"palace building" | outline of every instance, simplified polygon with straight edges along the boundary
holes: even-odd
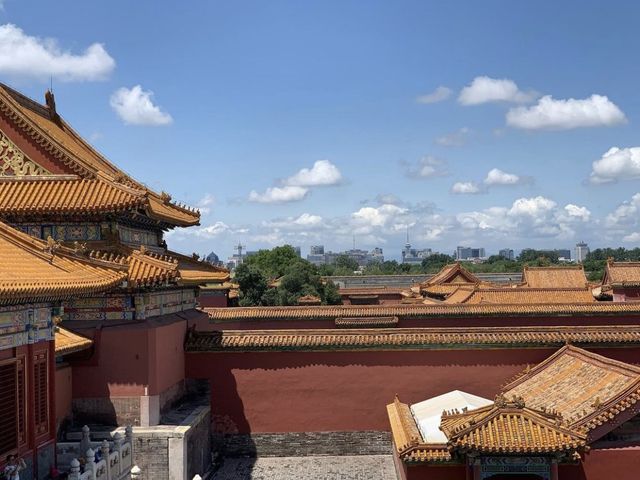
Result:
[[[63,120],[49,91],[42,105],[0,84],[0,439],[0,455],[17,452],[29,465],[21,478],[41,480],[56,461],[56,438],[79,438],[82,424],[99,425],[112,433],[129,424],[127,453],[142,470],[141,480],[176,480],[206,473],[211,466],[209,450],[222,455],[356,455],[393,453],[400,478],[497,479],[516,474],[524,478],[600,480],[606,470],[620,480],[634,479],[640,445],[636,406],[640,357],[640,303],[636,302],[640,268],[610,261],[602,284],[589,284],[582,267],[526,268],[519,280],[502,285],[473,274],[457,262],[412,288],[368,286],[342,290],[346,305],[326,306],[307,296],[295,307],[226,307],[237,302],[238,290],[226,270],[169,249],[164,238],[169,229],[199,225],[199,212],[172,201],[170,194],[154,192],[100,155]],[[58,452],[58,467],[66,457]]]
[[[86,348],[91,342],[56,325],[63,313],[62,302],[74,298],[85,298],[101,294],[126,282],[126,273],[109,268],[108,262],[86,258],[69,248],[34,238],[0,222],[0,456],[3,462],[7,455],[16,454],[24,459],[27,469],[21,473],[21,478],[46,478],[52,465],[56,464],[55,453],[57,393],[55,385],[56,369],[56,357]]]

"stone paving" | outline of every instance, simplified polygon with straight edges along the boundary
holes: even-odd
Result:
[[[235,458],[225,458],[220,469],[213,475],[213,480],[397,480],[391,455],[364,456],[325,456],[291,457]]]

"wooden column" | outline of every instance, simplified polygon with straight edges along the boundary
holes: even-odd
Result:
[[[482,480],[481,464],[480,460],[481,459],[477,458],[473,460],[473,480]]]
[[[559,459],[553,458],[551,462],[551,471],[550,480],[558,480],[558,460]]]

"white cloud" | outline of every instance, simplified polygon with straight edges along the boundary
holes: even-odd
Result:
[[[208,238],[214,238],[226,233],[230,231],[230,227],[223,222],[219,221],[211,225],[205,227],[201,227],[193,229],[189,229],[189,233],[197,237]]]
[[[284,181],[284,185],[305,187],[334,185],[339,184],[342,180],[342,175],[338,168],[328,160],[319,160],[314,163],[313,168],[304,168]]]
[[[457,131],[444,135],[435,139],[435,143],[441,146],[450,147],[457,147],[465,145],[468,139],[470,128],[464,127]]]
[[[61,48],[56,40],[26,35],[22,29],[12,24],[5,24],[0,26],[0,73],[6,76],[17,76],[48,80],[52,75],[55,80],[64,81],[93,81],[106,79],[115,68],[115,61],[107,52],[102,44],[96,43],[92,44],[79,54],[74,54]]]
[[[216,201],[215,197],[212,194],[208,193],[198,201],[197,206],[202,214],[209,214],[214,205],[215,205]]]
[[[110,105],[118,115],[126,124],[133,125],[161,126],[171,124],[173,120],[169,114],[163,111],[152,102],[153,91],[144,91],[140,85],[136,85],[130,89],[123,87],[115,91],[110,98]]]
[[[557,100],[548,95],[541,98],[536,105],[529,107],[519,107],[513,108],[507,112],[506,119],[507,125],[516,128],[531,130],[545,129],[552,130],[562,130],[587,127],[612,126],[626,122],[625,114],[612,102],[605,96],[595,94],[585,99],[563,99]]]
[[[591,212],[585,207],[581,207],[573,204],[567,204],[564,208],[565,213],[567,219],[574,219],[579,220],[585,222],[589,221],[591,216]]]
[[[625,201],[621,204],[610,214],[606,218],[606,225],[609,227],[621,227],[638,224],[640,217],[640,193],[636,193],[632,197],[630,201]]]
[[[451,193],[458,194],[477,194],[482,192],[482,189],[476,183],[472,182],[455,182],[451,188]]]
[[[593,162],[590,178],[591,183],[597,184],[614,182],[621,180],[635,179],[640,178],[640,147],[621,148],[613,147],[606,152],[600,159]]]
[[[396,216],[406,213],[407,209],[395,205],[385,204],[377,208],[371,207],[364,207],[353,213],[352,218],[358,223],[373,226],[385,226],[390,220]]]
[[[524,92],[519,89],[516,83],[509,79],[496,79],[485,76],[480,76],[473,79],[471,84],[463,88],[460,93],[458,99],[459,103],[466,106],[475,105],[491,102],[502,102],[525,103],[532,101],[536,98],[537,94],[534,92]]]
[[[500,185],[515,185],[521,182],[521,178],[514,174],[507,173],[497,168],[494,168],[488,172],[487,176],[484,181],[484,184],[489,186]]]
[[[322,216],[306,213],[304,213],[297,217],[291,217],[276,219],[268,221],[263,221],[262,226],[278,229],[312,229],[325,226],[324,225]]]
[[[406,170],[405,171],[406,175],[411,178],[431,178],[446,175],[447,173],[445,169],[445,162],[432,156],[428,155],[419,160],[415,166],[407,163],[402,163]]]
[[[515,200],[511,208],[508,213],[513,216],[526,216],[534,218],[539,218],[556,207],[556,202],[547,198],[540,196],[529,198],[522,198]]]
[[[634,243],[640,243],[640,232],[634,232],[624,236],[622,240],[625,242]]]
[[[443,86],[439,86],[431,93],[419,96],[415,99],[419,103],[426,104],[430,104],[440,102],[446,100],[450,97],[453,92],[450,88]]]
[[[284,203],[298,201],[304,199],[308,193],[308,188],[297,186],[285,186],[281,187],[268,187],[264,193],[259,193],[254,190],[251,191],[249,195],[249,201],[259,203]]]

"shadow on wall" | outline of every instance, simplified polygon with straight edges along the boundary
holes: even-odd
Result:
[[[226,386],[223,392],[212,389],[211,394],[212,418],[212,444],[214,463],[214,479],[231,478],[242,480],[251,480],[257,454],[256,446],[250,433],[239,433],[251,431],[249,423],[244,414],[244,405],[242,399],[237,390],[237,384],[231,369],[222,371],[223,380],[221,384]],[[236,414],[233,419],[228,415],[215,415],[213,407],[222,396],[225,402],[237,405]],[[243,458],[242,462],[229,461],[229,459]]]

